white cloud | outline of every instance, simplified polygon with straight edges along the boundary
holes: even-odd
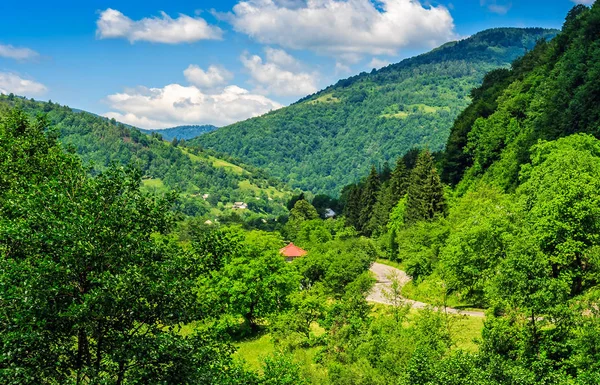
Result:
[[[37,58],[39,55],[37,52],[28,48],[15,47],[11,45],[6,45],[0,44],[0,57],[8,58],[16,60],[28,60]]]
[[[266,61],[257,55],[249,55],[245,53],[241,56],[241,60],[244,66],[249,72],[258,93],[273,94],[280,96],[303,96],[314,93],[318,90],[317,85],[317,73],[302,72],[300,69],[302,66],[297,60],[281,49],[266,48]]]
[[[229,124],[252,117],[261,115],[271,110],[282,108],[280,104],[260,95],[253,94],[246,90],[236,86],[228,86],[218,93],[210,94],[203,93],[200,89],[194,86],[184,86],[177,84],[171,84],[161,88],[148,88],[142,87],[107,96],[106,100],[113,111],[106,113],[105,116],[139,127],[155,129],[190,124],[210,124],[221,126]]]
[[[210,90],[228,83],[233,78],[233,74],[221,67],[210,65],[206,71],[196,65],[190,65],[184,72],[185,78],[192,84],[203,90]]]
[[[181,14],[175,20],[162,11],[160,17],[145,18],[138,21],[134,21],[119,11],[108,8],[100,14],[97,24],[96,36],[101,39],[116,38],[126,38],[132,43],[139,41],[145,41],[157,43],[177,44],[180,43],[189,43],[201,40],[214,39],[221,39],[223,33],[221,29],[215,26],[209,25],[204,19],[197,17],[192,17]]]
[[[350,67],[342,63],[338,62],[336,62],[335,67],[335,74],[338,75],[345,73],[351,73],[352,71]]]
[[[263,44],[276,44],[289,49],[306,49],[333,56],[346,62],[364,54],[379,55],[394,55],[402,48],[432,47],[457,37],[454,28],[453,19],[447,8],[441,6],[424,6],[417,0],[377,0],[377,7],[372,0],[244,0],[235,5],[231,13],[218,15],[232,24],[235,30],[246,34]]]
[[[501,15],[505,15],[512,7],[512,2],[508,2],[501,0],[500,1],[496,0],[480,0],[480,5],[486,7],[490,12],[495,13]]]
[[[577,4],[592,5],[597,0],[573,0],[571,1]]]
[[[368,66],[368,67],[372,69],[372,68],[379,69],[388,65],[391,64],[389,61],[377,58],[373,58],[370,62]]]
[[[43,94],[47,91],[47,87],[42,84],[35,81],[21,78],[19,75],[12,73],[0,72],[0,93],[7,94],[12,93],[23,96],[37,96]]]

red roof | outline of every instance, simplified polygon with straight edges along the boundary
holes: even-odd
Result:
[[[304,250],[296,246],[292,243],[290,243],[290,244],[280,250],[280,254],[284,255],[283,256],[292,258],[301,257],[307,254],[307,251]]]

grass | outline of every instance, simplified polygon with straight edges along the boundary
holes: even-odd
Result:
[[[404,119],[408,117],[409,115],[409,113],[404,111],[400,111],[400,112],[384,114],[381,115],[381,117],[388,118],[388,119],[391,118]]]
[[[261,188],[258,186],[252,183],[248,180],[243,180],[238,183],[238,185],[241,190],[252,191],[257,195],[264,191],[269,197],[274,198],[281,198],[287,195],[283,192],[278,190],[274,187],[270,186],[266,189]]]
[[[195,162],[210,163],[217,168],[224,168],[238,175],[242,175],[245,173],[249,173],[248,171],[239,166],[223,160],[209,155],[205,158],[199,156],[191,153],[185,149],[182,148],[181,151],[185,153],[191,160]]]
[[[263,334],[251,339],[246,340],[235,344],[238,350],[235,354],[235,357],[239,358],[246,362],[253,370],[261,371],[262,363],[262,359],[270,354],[274,353],[276,350],[270,335],[268,334]]]
[[[307,103],[313,105],[319,103],[327,103],[325,104],[334,103],[339,103],[341,99],[334,97],[332,93],[328,93],[321,96],[316,99],[312,100]]]
[[[219,168],[224,168],[238,175],[242,175],[245,173],[250,173],[247,171],[239,166],[217,158],[212,156],[208,156],[209,160],[211,161],[213,166]]]
[[[151,179],[146,179],[142,180],[142,183],[143,187],[151,189],[159,190],[166,189],[166,187],[163,182],[160,178],[153,178]]]
[[[477,352],[479,347],[475,341],[481,339],[481,337],[485,319],[479,317],[459,316],[455,316],[454,320],[455,322],[451,323],[451,335],[455,344],[455,348],[471,352]]]

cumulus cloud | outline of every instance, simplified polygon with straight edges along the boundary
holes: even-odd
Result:
[[[36,59],[39,55],[37,52],[28,48],[16,47],[9,45],[0,44],[0,57],[23,61],[24,60]]]
[[[389,61],[377,58],[373,58],[368,65],[370,69],[371,68],[379,69],[388,65],[391,64]]]
[[[7,94],[12,93],[24,96],[38,96],[43,94],[47,91],[47,87],[42,84],[32,80],[25,79],[14,73],[0,72],[0,93]]]
[[[577,4],[591,5],[597,0],[573,0],[571,1]]]
[[[206,90],[210,90],[228,83],[233,78],[233,74],[221,67],[213,65],[209,66],[206,71],[196,65],[191,65],[183,72],[187,81],[201,89]]]
[[[178,17],[174,19],[162,11],[160,17],[155,17],[145,18],[138,21],[134,21],[119,11],[109,8],[100,13],[100,17],[97,21],[97,29],[96,34],[99,39],[122,38],[128,39],[132,43],[139,41],[145,41],[157,43],[175,44],[184,43],[192,43],[200,40],[221,39],[223,32],[219,27],[209,25],[204,19],[197,17],[192,17],[182,14]]]
[[[106,100],[112,110],[104,115],[125,123],[144,128],[156,129],[191,124],[210,124],[221,126],[229,124],[252,117],[261,115],[271,110],[282,108],[280,104],[260,95],[253,94],[246,90],[236,86],[229,86],[216,93],[210,94],[204,93],[195,86],[184,86],[177,84],[171,84],[161,88],[152,88],[140,87],[108,96]]]
[[[480,0],[480,5],[486,7],[490,12],[495,13],[501,15],[505,15],[512,7],[512,2],[501,1],[495,0]]]
[[[241,58],[242,63],[249,72],[253,83],[256,85],[258,93],[273,94],[280,96],[302,96],[316,92],[318,89],[316,85],[317,81],[317,73],[301,72],[302,65],[293,57],[283,50],[270,48],[265,48],[266,60],[257,55],[251,55],[244,53]]]
[[[445,6],[424,6],[417,0],[377,0],[377,7],[372,0],[246,0],[237,2],[231,13],[218,15],[230,23],[236,31],[243,33],[264,44],[276,44],[289,49],[307,49],[322,54],[330,55],[345,61],[367,54],[376,55],[394,55],[402,48],[432,47],[457,37],[452,16]]]

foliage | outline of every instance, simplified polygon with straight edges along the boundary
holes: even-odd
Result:
[[[430,152],[426,150],[421,152],[417,160],[415,167],[412,171],[409,184],[407,191],[407,197],[404,215],[404,222],[407,224],[412,224],[418,221],[431,220],[440,215],[445,215],[447,208],[443,187],[433,162]]]
[[[532,48],[537,40],[551,37],[557,34],[555,30],[503,28],[484,31],[458,42],[449,43],[430,52],[378,70],[345,79],[288,107],[217,130],[194,139],[193,143],[238,157],[247,163],[268,169],[270,173],[296,188],[336,196],[343,186],[353,183],[368,172],[372,164],[382,165],[401,156],[414,147],[428,148],[434,151],[443,149],[455,117],[470,103],[469,91],[479,84],[486,72],[497,68],[506,67],[516,58]]]
[[[276,312],[285,310],[288,305],[287,296],[296,290],[298,286],[298,280],[291,268],[277,252],[273,237],[267,234],[263,234],[267,239],[262,245],[254,239],[252,244],[246,243],[244,237],[240,236],[234,242],[226,241],[224,249],[222,239],[232,239],[224,233],[228,230],[214,229],[215,235],[208,238],[207,242],[194,242],[194,252],[199,255],[211,255],[201,267],[206,273],[198,279],[198,300],[209,314],[216,316],[227,314],[244,319],[247,327],[254,333],[258,330],[259,323]],[[219,250],[213,254],[210,250]]]
[[[158,181],[163,188],[156,188],[149,186],[149,190],[161,193],[177,190],[181,193],[178,209],[190,216],[206,216],[221,203],[226,205],[236,201],[247,201],[251,211],[273,218],[286,213],[283,206],[288,190],[284,185],[270,177],[264,171],[251,167],[238,165],[236,161],[230,158],[218,159],[215,153],[189,147],[183,142],[176,145],[163,141],[161,135],[155,132],[150,135],[146,135],[136,128],[86,112],[76,110],[50,102],[45,103],[12,96],[0,95],[0,111],[14,107],[20,108],[30,117],[45,115],[49,125],[53,127],[61,142],[65,147],[74,149],[85,163],[90,165],[96,173],[104,171],[113,164],[126,165],[140,169],[145,181]],[[203,194],[208,194],[208,199],[201,198]]]
[[[158,197],[141,191],[140,173],[114,166],[91,178],[78,158],[61,150],[54,133],[44,133],[45,122],[42,118],[30,123],[23,112],[13,109],[0,123],[0,185],[0,302],[2,309],[0,316],[0,382],[7,384],[38,384],[229,383],[246,375],[231,363],[232,348],[218,339],[214,334],[200,330],[186,337],[179,333],[179,325],[199,318],[198,307],[194,293],[195,281],[199,274],[196,259],[185,252],[163,235],[172,227],[174,195]]]

